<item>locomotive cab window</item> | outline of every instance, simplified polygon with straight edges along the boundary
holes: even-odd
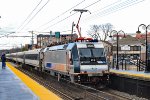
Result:
[[[80,60],[82,65],[86,65],[93,64],[91,65],[102,64],[106,64],[106,59],[105,55],[104,48],[79,48],[79,52]]]
[[[96,48],[92,49],[92,50],[94,58],[95,57],[104,57],[105,56],[104,49],[105,48]]]
[[[80,48],[79,51],[80,57],[91,57],[91,50],[89,49],[84,48]]]

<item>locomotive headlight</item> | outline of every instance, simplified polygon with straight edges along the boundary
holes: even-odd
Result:
[[[81,71],[81,73],[84,73],[84,71]]]
[[[89,60],[92,62],[95,62],[97,60],[93,58]]]
[[[88,72],[86,71],[81,71],[82,74],[86,74]]]

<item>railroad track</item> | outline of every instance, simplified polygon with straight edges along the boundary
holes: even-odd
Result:
[[[131,100],[133,99],[122,96],[109,93],[100,91],[97,93],[93,93],[89,92],[88,94],[94,97],[95,96],[103,100]]]
[[[53,87],[49,84],[50,83],[45,80],[44,79],[44,82],[42,77],[36,77],[38,76],[30,72],[19,67],[17,69],[24,73],[39,83],[50,90],[54,92],[60,96],[64,98],[64,100],[73,100],[75,99],[70,97],[66,94],[65,94],[57,89]]]
[[[122,95],[124,94],[120,95],[115,93],[109,92],[105,90],[105,91],[100,90],[87,86],[76,83],[72,83],[75,85],[76,85],[76,88],[78,85],[79,88],[83,88],[83,89],[85,92],[85,94],[91,96],[95,98],[95,97],[99,100],[133,100],[133,98],[126,96]]]
[[[24,69],[20,67],[16,67],[16,68],[24,73],[42,85],[48,89],[52,91],[61,97],[65,100],[133,100],[130,98],[128,98],[124,96],[120,95],[113,94],[101,91],[87,86],[76,83],[72,83],[66,80],[62,79],[58,82],[56,77],[50,76],[49,74],[45,73],[37,72],[36,70],[32,69]]]

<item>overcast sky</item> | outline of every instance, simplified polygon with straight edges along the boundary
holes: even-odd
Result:
[[[113,29],[118,30],[116,31],[122,30],[127,33],[134,33],[137,31],[138,25],[142,24],[142,23],[147,25],[150,24],[150,19],[149,21],[150,16],[149,12],[150,6],[150,0],[0,0],[0,17],[1,15],[0,22],[0,49],[5,49],[9,48],[18,47],[27,43],[31,43],[31,38],[21,38],[3,37],[3,36],[12,32],[17,32],[13,34],[10,35],[21,36],[31,36],[31,32],[30,34],[29,31],[35,31],[36,34],[44,34],[39,32],[49,32],[50,30],[54,32],[57,31],[68,31],[61,34],[66,33],[70,34],[71,27],[72,23],[73,22],[77,23],[80,13],[76,13],[71,10],[76,9],[85,9],[90,10],[91,14],[89,12],[83,13],[80,22],[79,26],[80,25],[82,33],[83,36],[87,36],[86,30],[87,31],[88,31],[90,27],[90,25],[96,24],[98,25],[106,23],[111,23],[114,27]],[[36,39],[35,42],[36,44]]]

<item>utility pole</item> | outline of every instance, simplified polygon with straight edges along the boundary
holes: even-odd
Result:
[[[22,44],[20,44],[21,46],[21,52],[22,50]]]
[[[31,49],[33,49],[34,40],[32,39],[34,39],[33,34],[34,34],[33,31],[28,31],[32,34],[31,41]]]
[[[52,31],[50,31],[50,35],[49,44],[53,43],[52,42]]]
[[[30,33],[32,34],[32,38],[31,37],[32,41],[31,39],[32,47],[31,49],[33,49],[34,40],[33,39],[34,39],[33,36],[33,31]]]

